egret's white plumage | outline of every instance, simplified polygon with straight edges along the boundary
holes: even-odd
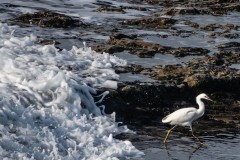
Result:
[[[204,99],[212,101],[206,94],[202,93],[203,94],[199,94],[196,98],[196,101],[199,106],[199,108],[198,109],[193,107],[179,109],[165,117],[162,120],[163,123],[168,123],[172,125],[174,125],[174,127],[173,127],[168,131],[166,136],[164,140],[164,143],[166,143],[167,138],[171,131],[171,130],[177,126],[189,126],[193,136],[197,139],[200,140],[193,134],[192,127],[192,122],[196,120],[202,116],[203,116],[205,110],[205,106],[203,102],[202,103],[202,99]]]

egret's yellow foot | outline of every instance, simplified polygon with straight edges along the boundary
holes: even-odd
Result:
[[[193,131],[192,133],[193,136],[196,140],[197,138],[197,141],[201,144],[199,145],[206,146],[208,145],[200,141],[198,137],[194,135]]]
[[[205,147],[209,146],[205,143],[203,142],[200,142],[200,145]]]

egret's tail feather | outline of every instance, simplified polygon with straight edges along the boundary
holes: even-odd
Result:
[[[169,122],[168,117],[169,116],[167,116],[163,118],[162,121],[164,123],[168,123]]]

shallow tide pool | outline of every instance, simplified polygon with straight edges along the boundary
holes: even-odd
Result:
[[[235,135],[231,134],[219,134],[215,136],[202,136],[198,137],[208,146],[201,146],[191,137],[183,136],[185,137],[176,137],[177,132],[173,132],[173,134],[169,140],[168,139],[167,145],[163,145],[163,141],[158,140],[154,141],[145,141],[133,143],[134,145],[145,153],[145,156],[141,159],[150,160],[185,160],[189,159],[194,160],[215,160],[219,159],[224,160],[226,159],[231,160],[239,160],[240,158],[239,146],[240,146],[240,134]]]

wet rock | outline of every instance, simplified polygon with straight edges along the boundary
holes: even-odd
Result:
[[[110,36],[110,39],[118,39],[119,40],[125,38],[132,39],[136,39],[137,37],[137,35],[128,35],[120,33],[116,34],[112,34],[114,35]]]
[[[240,107],[237,103],[237,99],[240,99],[240,93],[238,89],[240,87],[239,78],[234,80],[230,78],[228,81],[216,79],[203,75],[199,76],[204,80],[201,85],[185,85],[181,87],[164,85],[143,85],[138,83],[121,85],[118,90],[105,99],[104,103],[106,106],[106,112],[109,113],[113,111],[117,112],[117,119],[127,124],[130,128],[133,127],[137,131],[138,135],[146,135],[154,137],[161,137],[160,135],[156,135],[156,130],[151,130],[147,129],[152,125],[156,127],[161,125],[161,118],[174,111],[180,108],[192,106],[197,106],[195,100],[196,95],[203,92],[207,93],[210,97],[216,101],[216,103],[206,103],[207,107],[205,115],[194,127],[197,130],[203,135],[207,132],[213,134],[216,132],[227,131],[238,132],[239,129],[240,117],[239,111]],[[136,136],[133,140],[137,141],[142,140],[143,137]],[[179,128],[180,131],[184,130],[183,133],[189,133],[183,129],[185,128]],[[199,77],[193,77],[194,81],[197,82]],[[116,106],[111,107],[113,102]],[[117,104],[122,101],[121,106]],[[206,129],[205,124],[209,124]],[[130,134],[124,138],[129,138]],[[111,102],[117,98],[117,101]]]
[[[106,107],[105,112],[108,114],[115,112],[116,112],[117,116],[118,117],[116,117],[118,121],[122,121],[124,117],[125,117],[127,113],[126,114],[126,110],[128,110],[128,102],[123,99],[123,97],[119,96],[115,96],[118,95],[117,91],[112,90],[109,94],[105,99],[103,103],[106,106],[112,106],[110,107]],[[104,91],[104,89],[99,89],[98,92],[100,92]],[[114,97],[116,98],[113,98]]]
[[[106,52],[110,54],[116,53],[117,52],[121,52],[125,50],[124,47],[114,46],[112,46],[109,48],[108,49]]]
[[[125,103],[126,101],[126,106],[124,106],[124,108],[128,108],[128,111],[124,113],[124,119],[126,120],[130,120],[135,117],[137,119],[142,118],[146,116],[152,115],[153,117],[158,111],[159,113],[157,114],[164,114],[161,112],[159,112],[163,109],[159,106],[168,106],[172,103],[165,97],[171,92],[165,93],[169,90],[162,86],[149,86],[134,84],[136,85],[131,85],[119,87],[119,88],[115,94],[110,96],[105,100],[104,104],[106,104],[106,111],[110,111],[110,108],[113,108],[112,107],[108,108],[107,106],[110,106],[109,100],[113,98],[114,97],[120,97]],[[118,116],[123,116],[120,114],[118,114]],[[169,88],[170,91],[172,89],[170,88]]]
[[[66,28],[79,26],[84,24],[81,21],[75,20],[68,16],[62,14],[56,13],[49,11],[40,11],[32,14],[30,13],[24,14],[12,19],[9,20],[12,22],[18,22],[26,24],[35,25],[42,27],[57,28]]]
[[[240,5],[237,3],[233,4],[235,3],[231,4],[225,3],[220,3],[222,4],[218,4],[211,6],[208,7],[211,9],[210,12],[212,15],[221,15],[229,13],[227,12],[232,12],[234,11],[239,12],[240,10]]]
[[[151,74],[152,79],[165,80],[174,80],[176,85],[186,84],[189,88],[200,88],[206,91],[213,92],[215,89],[218,90],[218,87],[224,90],[230,91],[232,89],[229,84],[239,86],[238,81],[240,78],[240,76],[237,71],[228,67],[232,63],[240,63],[239,58],[234,58],[239,56],[233,53],[225,54],[221,54],[219,53],[214,55],[214,57],[208,57],[201,59],[195,59],[191,61],[186,64],[188,66],[170,66],[164,67],[159,66],[154,68]],[[229,57],[232,56],[232,58]]]
[[[222,25],[218,24],[210,24],[208,25],[207,25],[203,27],[200,28],[207,31],[214,31],[216,29],[222,28]]]
[[[144,57],[145,58],[149,57],[153,57],[156,53],[167,54],[167,53],[172,54],[177,57],[183,57],[189,55],[207,55],[208,52],[209,54],[209,50],[201,48],[197,48],[185,47],[174,48],[166,46],[163,46],[159,44],[155,44],[147,42],[141,41],[143,40],[139,40],[134,36],[129,36],[122,34],[119,34],[111,36],[108,42],[108,44],[118,48],[120,47],[122,49],[130,51],[130,53],[137,55],[140,57]]]
[[[179,15],[195,15],[202,14],[219,15],[228,14],[226,13],[235,11],[239,12],[240,10],[239,3],[236,1],[214,1],[208,0],[210,1],[200,1],[196,2],[192,1],[184,2],[180,1],[172,2],[176,5],[172,5],[168,3],[162,4],[163,5],[166,7],[163,11],[158,14],[160,15],[170,15],[174,16]],[[179,7],[174,7],[177,6]]]
[[[171,8],[166,8],[162,11],[159,13],[153,15],[159,15],[157,16],[164,15],[174,16],[179,15],[197,15],[206,13],[206,12],[203,8],[202,10],[192,7],[169,7]]]
[[[173,28],[175,27],[171,28],[175,30],[175,32],[171,34],[174,36],[178,36],[184,38],[192,36],[192,35],[196,33],[193,31],[184,30],[175,28]]]
[[[154,56],[155,53],[164,53],[165,51],[170,49],[172,47],[168,47],[157,44],[154,44],[142,41],[143,40],[135,40],[126,38],[116,39],[113,37],[112,36],[108,42],[108,44],[113,45],[115,46],[124,48],[124,50],[128,50],[133,54],[135,54],[141,57],[150,57]]]
[[[187,20],[184,22],[184,24],[194,28],[199,28],[200,25],[198,23]]]
[[[100,53],[107,52],[105,53],[110,53],[109,50],[110,46],[107,46],[103,44],[93,44],[91,45],[90,45],[93,50]],[[112,50],[116,52],[118,51],[114,50]]]
[[[233,51],[221,51],[218,53],[216,53],[212,56],[214,57],[209,58],[209,61],[210,63],[218,65],[220,62],[220,65],[224,65],[229,66],[232,64],[240,63],[240,53],[238,51],[236,52],[232,50]],[[238,75],[239,75],[239,73],[235,73]]]
[[[147,11],[147,9],[143,7],[137,6],[122,6],[116,7],[111,5],[113,4],[103,5],[102,3],[101,7],[100,7],[95,11],[100,12],[108,12],[106,13],[116,12],[124,14],[127,12],[124,10],[134,10],[143,11]]]
[[[219,32],[216,32],[212,33],[208,36],[211,38],[223,37],[231,39],[235,39],[240,38],[240,34],[236,33],[225,33]]]
[[[44,40],[40,40],[39,43],[43,45],[51,45],[53,44],[56,45],[61,43],[52,39],[42,39]]]
[[[112,7],[108,6],[102,6],[100,7],[95,11],[100,12],[118,12],[123,14],[126,13],[123,9],[124,8],[120,8],[111,6]]]
[[[224,105],[232,106],[227,109],[229,114],[226,115],[231,115],[234,111],[240,107],[233,106],[234,100],[239,98],[239,92],[236,88],[233,90],[225,90],[224,93],[222,88],[215,89],[217,88],[206,90],[201,86],[195,87],[187,86],[181,87],[161,85],[154,85],[156,86],[148,85],[133,84],[129,85],[122,86],[115,92],[105,99],[104,104],[106,104],[106,112],[111,114],[111,111],[116,111],[118,119],[120,119],[124,122],[130,122],[132,121],[137,122],[141,122],[147,119],[150,121],[155,121],[160,118],[177,109],[191,105],[196,106],[195,97],[198,93],[205,92],[209,94],[214,100],[218,101],[218,105],[220,105],[223,107],[208,106],[208,111],[207,115],[205,119],[210,119],[218,121],[220,120],[215,114],[217,109],[218,115],[221,113],[226,114],[226,108]],[[122,102],[120,107],[117,103],[113,102],[116,106],[112,107],[112,102],[110,102],[116,98],[120,101],[124,101],[124,105]],[[225,82],[215,84],[215,86],[226,85],[232,82],[230,80]],[[217,81],[212,80],[211,84],[206,86],[211,88],[211,86]],[[118,111],[121,107],[125,108],[128,111]],[[227,98],[226,94],[233,95],[234,91],[234,97]],[[239,87],[239,83],[235,83],[234,87]],[[229,86],[233,89],[234,86]],[[229,120],[233,119],[233,117],[230,119]]]
[[[236,3],[240,1],[236,0],[213,0],[213,2],[220,3]]]
[[[183,57],[189,55],[199,55],[203,56],[208,54],[210,51],[207,49],[200,48],[184,47],[181,47],[171,50],[171,54],[175,55],[177,57]]]
[[[168,38],[168,35],[158,35],[162,38]]]
[[[107,107],[111,106],[109,100],[119,96],[124,101],[128,112],[116,114],[125,122],[131,122],[133,121],[140,124],[147,119],[152,122],[165,115],[179,108],[187,106],[191,104],[195,105],[195,96],[200,93],[204,92],[210,95],[212,99],[216,100],[217,104],[209,106],[208,107],[207,115],[203,123],[210,121],[214,124],[219,124],[223,125],[239,123],[239,119],[233,117],[240,117],[239,113],[236,115],[234,110],[239,110],[240,106],[238,101],[240,98],[240,72],[236,69],[232,69],[228,67],[231,63],[240,63],[240,55],[233,52],[218,52],[209,57],[194,59],[182,66],[183,65],[170,65],[160,66],[162,65],[155,66],[146,70],[140,66],[129,66],[125,69],[125,68],[116,69],[117,73],[124,73],[125,71],[134,73],[143,73],[150,76],[153,79],[158,80],[152,85],[137,82],[131,83],[123,83],[119,86],[118,90],[105,101]],[[230,43],[224,47],[230,47],[238,45],[234,43]],[[235,130],[237,126],[229,126],[230,127],[224,129],[231,129]],[[225,105],[232,106],[227,109],[227,113]],[[218,116],[221,112],[224,116]],[[115,110],[110,107],[109,110]],[[201,128],[201,123],[198,127]],[[218,114],[215,113],[217,109]],[[234,114],[235,116],[230,116]]]
[[[213,24],[209,24],[200,28],[203,30],[210,31],[215,31],[217,29],[221,29],[225,31],[223,32],[228,32],[232,30],[237,30],[238,28],[239,27],[233,24],[229,24],[223,25],[215,23]]]
[[[161,4],[162,2],[158,0],[128,0],[128,2],[133,3],[147,3],[153,5]]]
[[[180,65],[168,65],[164,66],[155,66],[153,70],[155,71],[153,73],[152,71],[151,78],[158,80],[171,80],[178,79],[181,77],[179,76],[184,76],[184,71],[183,73],[184,68]],[[177,73],[179,74],[174,74]]]
[[[230,42],[217,46],[219,49],[234,48],[240,48],[240,43],[238,42]]]
[[[222,54],[228,54],[229,52],[232,53],[236,53],[234,54],[239,55],[240,48],[239,44],[240,44],[239,42],[227,42],[229,43],[222,44],[217,46],[218,50],[220,50],[220,52],[225,52]],[[239,59],[238,57],[237,59]]]
[[[121,23],[124,25],[135,25],[140,26],[144,28],[159,29],[166,29],[170,27],[176,23],[177,21],[177,20],[169,18],[162,18],[164,17],[156,18],[145,17],[141,19],[136,19],[126,20]]]
[[[146,11],[148,10],[144,7],[138,6],[119,6],[123,9],[128,9],[142,11]]]
[[[144,69],[142,66],[133,64],[128,65],[127,67],[123,67],[117,66],[114,68],[116,73],[118,74],[123,73],[129,73],[130,72],[135,73],[139,73],[143,71]]]
[[[93,2],[93,4],[101,6],[104,6],[109,7],[113,5],[111,2],[103,1],[95,1],[97,2]]]
[[[97,52],[103,53],[103,52],[111,54],[124,51],[125,49],[125,48],[121,46],[117,46],[105,44],[100,44],[100,43],[98,44],[92,44],[90,45],[93,50]]]

